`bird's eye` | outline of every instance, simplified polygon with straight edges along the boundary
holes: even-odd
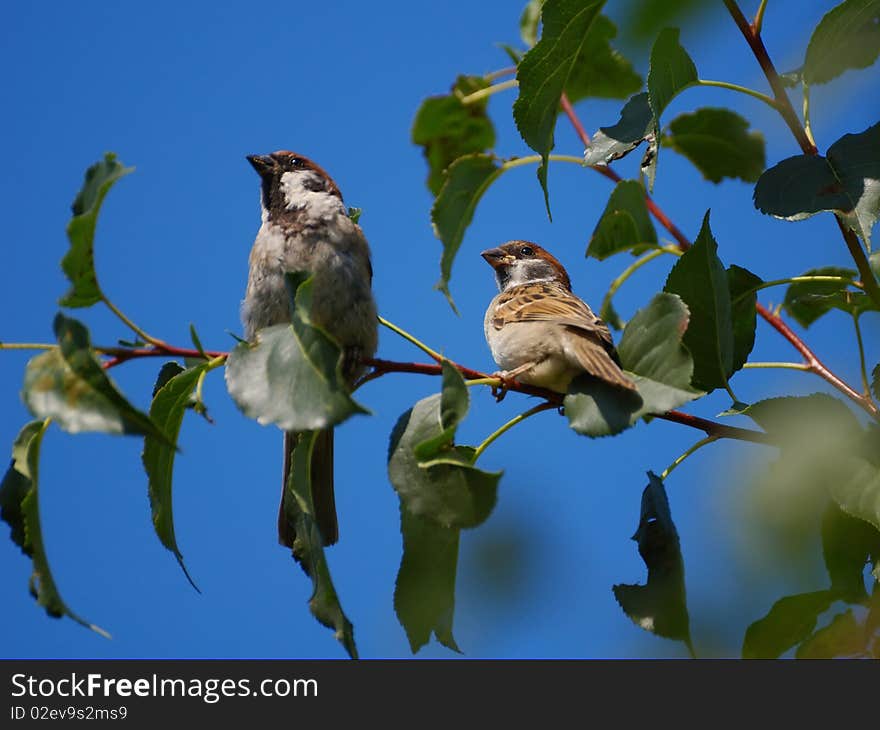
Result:
[[[530,247],[528,246],[524,246],[519,250],[520,255],[525,256],[531,256],[534,254],[534,250]]]
[[[303,169],[305,165],[304,166],[304,161],[300,158],[296,157],[292,157],[290,161],[291,166],[295,169]]]

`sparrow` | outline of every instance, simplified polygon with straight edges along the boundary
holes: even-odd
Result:
[[[635,383],[623,372],[608,326],[572,291],[570,279],[564,267],[555,257],[535,243],[517,240],[481,252],[482,256],[493,269],[500,293],[492,300],[485,314],[484,325],[485,336],[495,362],[502,369],[494,375],[506,381],[516,378],[523,383],[565,393],[574,377],[587,374],[624,391],[636,391]]]
[[[241,317],[247,339],[253,341],[259,329],[290,321],[288,297],[284,279],[284,272],[309,271],[313,277],[311,320],[336,340],[342,349],[342,371],[350,388],[363,371],[362,361],[376,352],[378,333],[377,311],[371,288],[372,272],[369,246],[361,228],[350,219],[338,186],[325,170],[304,156],[288,151],[278,151],[267,155],[250,155],[246,158],[260,176],[262,221],[250,253],[248,283],[241,309]],[[316,521],[326,546],[338,541],[338,527],[335,504],[333,469],[333,429],[320,431],[314,448],[311,466],[313,500]],[[285,432],[282,495],[278,521],[278,542],[292,549],[295,536],[293,527],[286,518],[284,504],[291,454],[299,435],[295,432]]]

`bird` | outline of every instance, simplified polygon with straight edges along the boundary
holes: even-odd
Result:
[[[313,276],[311,322],[325,330],[340,345],[342,353],[342,371],[349,389],[365,369],[361,362],[375,353],[378,339],[377,309],[372,290],[372,270],[370,249],[363,231],[349,216],[338,185],[323,168],[305,156],[281,149],[270,154],[245,156],[261,178],[261,223],[250,252],[247,288],[241,307],[241,317],[246,338],[252,342],[261,328],[290,321],[289,300],[284,278],[285,272],[308,271]],[[316,522],[325,545],[333,545],[338,539],[338,524],[335,505],[333,465],[333,428],[319,431],[314,447],[311,465],[312,491]],[[278,539],[280,544],[292,549],[296,532],[286,516],[284,504],[291,454],[299,436],[297,432],[285,432],[282,492],[278,521]]]
[[[560,393],[566,393],[573,379],[586,374],[621,391],[636,392],[635,382],[623,371],[608,327],[585,302],[573,293],[569,276],[562,264],[552,255],[536,243],[516,239],[480,253],[494,271],[499,291],[487,308],[484,320],[484,332],[494,360],[501,369],[494,374],[505,384],[514,379],[522,383],[545,388]]]

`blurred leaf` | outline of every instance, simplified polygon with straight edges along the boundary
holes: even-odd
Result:
[[[520,19],[520,34],[522,39],[526,46],[531,47],[535,45],[537,41],[542,7],[544,0],[529,0],[522,12]]]
[[[826,83],[849,69],[862,69],[872,65],[880,53],[880,0],[846,0],[825,15],[815,29],[807,48],[803,71],[804,81],[809,85]]]
[[[31,413],[40,419],[51,418],[64,430],[73,433],[94,431],[121,434],[151,435],[167,444],[173,445],[148,415],[137,409],[126,400],[98,362],[91,347],[89,332],[83,324],[60,313],[55,318],[53,325],[59,347],[42,353],[31,359],[27,365],[22,395]]]
[[[195,590],[200,591],[186,568],[176,541],[173,517],[172,483],[175,449],[163,442],[147,435],[144,442],[142,461],[149,480],[149,495],[154,529],[162,545],[174,554],[187,579]],[[171,441],[176,445],[185,411],[190,404],[193,392],[200,376],[207,368],[207,362],[185,370],[176,363],[170,362],[163,365],[154,388],[150,416],[163,430]]]
[[[830,484],[831,495],[843,511],[870,524],[880,531],[880,471],[876,465],[858,456],[842,456],[839,460],[836,477]]]
[[[823,517],[822,524],[822,546],[824,559],[831,581],[831,590],[843,600],[850,602],[860,602],[868,599],[864,582],[864,569],[871,555],[880,557],[880,532],[867,522],[847,515],[835,504],[830,504]]]
[[[271,326],[258,331],[254,343],[241,343],[230,352],[225,371],[228,392],[243,413],[263,425],[271,423],[286,431],[301,431],[321,429],[338,424],[352,415],[369,412],[352,399],[341,371],[341,351],[339,346],[324,330],[310,323],[312,279],[304,272],[289,273],[285,274],[291,307],[291,323]]]
[[[200,356],[206,360],[209,359],[205,352],[200,339],[193,324],[191,322],[190,327],[190,337],[195,349],[197,350]]]
[[[94,267],[94,238],[98,215],[104,198],[115,182],[135,169],[122,166],[113,153],[107,153],[102,161],[96,163],[86,170],[84,184],[72,205],[73,216],[67,227],[70,248],[61,261],[61,266],[72,287],[59,301],[60,306],[73,307],[88,307],[102,300],[102,295]]]
[[[318,433],[301,434],[292,453],[286,493],[284,507],[287,520],[294,526],[295,537],[293,545],[293,556],[312,580],[313,592],[309,600],[309,608],[319,623],[335,631],[335,635],[352,659],[358,658],[352,625],[344,613],[334,586],[323,548],[323,540],[315,518],[315,510],[312,498],[311,471],[312,454]]]
[[[733,329],[733,352],[732,373],[740,370],[747,360],[754,346],[757,317],[756,307],[757,299],[757,287],[763,282],[760,278],[748,270],[732,264],[727,270],[728,285],[731,301],[731,313]]]
[[[862,432],[858,421],[851,410],[839,399],[824,393],[815,393],[807,396],[792,396],[764,399],[753,404],[744,412],[767,432],[774,435],[779,443],[799,449],[803,448],[805,434],[817,425],[824,431],[840,436],[854,443]]]
[[[604,98],[623,99],[641,90],[643,82],[641,77],[633,68],[629,60],[611,46],[609,42],[617,36],[617,29],[613,22],[603,15],[599,15],[590,28],[564,89],[571,104],[586,98]]]
[[[691,314],[690,322],[684,335],[683,342],[693,357],[694,367],[693,386],[708,392],[719,387],[724,387],[733,371],[733,351],[734,343],[730,293],[727,274],[717,254],[717,244],[711,232],[708,211],[704,217],[700,232],[693,246],[679,258],[669,274],[664,287],[665,291],[679,295],[686,305]]]
[[[690,386],[694,363],[680,340],[688,322],[688,311],[679,296],[662,293],[655,296],[646,307],[638,311],[626,326],[618,350],[622,365],[632,375],[638,390],[638,395],[615,388],[596,379],[580,378],[574,381],[564,401],[565,413],[572,429],[583,435],[602,436],[615,434],[634,424],[639,418],[676,408],[702,395]]]
[[[801,220],[822,211],[837,212],[846,224],[870,246],[871,230],[880,212],[880,124],[876,124],[861,133],[844,135],[829,148],[826,157],[805,154],[787,158],[763,173],[757,183],[754,192],[755,206],[764,213],[788,220]]]
[[[33,571],[30,581],[30,593],[50,617],[59,618],[66,615],[78,623],[109,639],[110,635],[106,631],[80,617],[69,608],[60,596],[49,566],[42,537],[39,508],[38,483],[38,470],[41,443],[48,421],[33,421],[24,426],[18,434],[12,450],[12,462],[0,485],[0,516],[11,527],[11,538],[32,561]]]
[[[585,150],[585,164],[591,166],[607,164],[623,157],[636,148],[644,141],[649,141],[641,166],[643,175],[656,158],[657,140],[654,134],[654,121],[647,93],[643,92],[631,97],[622,108],[619,121],[611,127],[602,127],[593,135],[591,143]]]
[[[443,245],[443,251],[441,259],[441,278],[435,286],[446,295],[451,305],[452,301],[449,287],[452,265],[463,240],[465,232],[473,217],[475,209],[481,197],[503,170],[495,158],[484,155],[470,155],[458,159],[447,170],[444,184],[432,207],[431,216],[435,236],[440,239]]]
[[[649,215],[645,198],[645,191],[640,181],[634,180],[623,180],[616,185],[589,242],[586,255],[602,260],[620,251],[632,249],[638,252],[657,244],[657,235]]]
[[[819,615],[827,611],[835,599],[834,592],[826,590],[788,596],[777,601],[766,616],[751,624],[746,631],[742,649],[742,658],[769,659],[777,658],[809,636],[815,627]]]
[[[880,399],[880,362],[874,368],[872,372],[871,388],[873,393],[876,398]]]
[[[808,327],[815,321],[834,308],[856,315],[877,307],[864,293],[851,291],[845,282],[811,281],[808,282],[794,282],[788,286],[783,304],[785,311],[804,327]],[[829,266],[808,270],[801,276],[837,276],[853,281],[858,279],[857,271],[846,268]]]
[[[403,553],[394,591],[394,608],[399,621],[406,631],[412,652],[416,652],[429,641],[432,631],[441,644],[456,652],[460,651],[453,636],[454,597],[460,530],[452,528],[446,528],[411,514],[401,502],[401,531],[403,539]]]
[[[852,609],[848,609],[844,612],[835,616],[828,625],[817,631],[805,640],[798,648],[795,655],[797,659],[816,659],[842,657],[863,657],[868,658],[866,643],[867,636],[864,629],[855,619]]]
[[[363,209],[358,207],[348,207],[347,214],[350,219],[353,223],[358,224],[363,212]]]
[[[482,77],[462,75],[458,77],[449,95],[425,98],[416,114],[411,133],[412,142],[421,146],[429,168],[427,185],[436,198],[444,183],[444,173],[455,160],[466,155],[489,151],[495,144],[495,129],[487,114],[488,98],[466,105],[461,102],[461,98],[489,86],[489,82]]]
[[[763,134],[748,130],[750,122],[731,110],[720,108],[701,108],[694,112],[680,115],[670,122],[668,135],[663,136],[662,143],[681,154],[693,163],[705,178],[714,183],[719,183],[724,178],[738,178],[748,182],[756,182],[765,168],[765,148]]]
[[[391,435],[388,467],[390,480],[401,499],[401,503],[409,513],[447,528],[473,527],[485,521],[495,505],[498,484],[501,474],[482,471],[472,465],[473,452],[467,447],[456,447],[453,442],[457,426],[468,410],[468,393],[460,373],[447,362],[443,362],[443,392],[421,400],[400,418]]]
[[[626,18],[625,28],[628,34],[634,36],[638,40],[643,41],[652,38],[659,28],[664,27],[674,20],[678,25],[691,18],[697,18],[713,7],[712,3],[708,3],[703,0],[630,0],[622,8],[621,17]]]
[[[673,522],[663,482],[653,472],[648,472],[649,482],[643,492],[639,525],[632,539],[637,541],[639,553],[648,569],[647,583],[643,585],[620,584],[613,586],[614,596],[628,617],[643,629],[667,638],[683,641],[693,655],[689,631],[689,618],[687,610],[683,563],[678,533]]]
[[[589,30],[606,0],[545,0],[542,11],[542,38],[523,58],[518,67],[519,94],[513,109],[516,125],[524,141],[543,158],[538,171],[538,178],[544,193],[548,216],[550,211],[547,183],[548,157],[554,145],[554,131],[560,100],[587,40]]]
[[[606,298],[603,302],[599,314],[600,318],[608,324],[612,328],[619,331],[623,329],[625,324],[615,309],[611,298]]]

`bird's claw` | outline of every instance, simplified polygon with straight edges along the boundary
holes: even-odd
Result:
[[[496,402],[501,402],[505,397],[508,391],[515,381],[514,379],[507,376],[504,372],[499,371],[492,374],[492,378],[497,378],[500,382],[500,384],[491,386],[491,394],[496,400]]]

